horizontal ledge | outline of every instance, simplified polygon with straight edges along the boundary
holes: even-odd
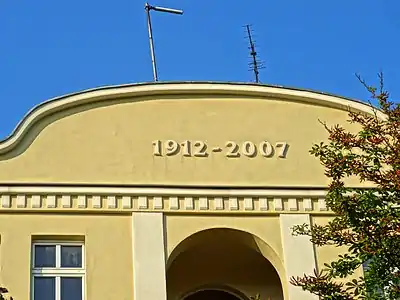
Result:
[[[232,196],[239,197],[243,196],[254,197],[325,197],[328,191],[324,189],[313,190],[289,189],[228,189],[212,189],[172,188],[115,187],[82,187],[46,186],[0,186],[0,194],[66,194],[77,195],[81,194],[104,195],[132,195],[155,196],[223,196],[227,197]]]
[[[62,209],[49,209],[39,208],[35,209],[29,208],[11,208],[5,209],[0,209],[0,214],[18,213],[19,214],[76,214],[83,215],[81,214],[104,215],[129,215],[133,213],[160,213],[174,215],[229,215],[244,216],[249,215],[258,216],[265,215],[270,216],[307,214],[308,215],[318,215],[329,216],[335,214],[331,211],[327,210],[320,210],[306,211],[302,210],[294,211],[285,210],[279,211],[269,210],[265,211],[261,210],[231,210],[227,209],[221,210],[210,209],[206,210],[197,210],[199,209],[191,210],[179,209],[175,210],[171,209],[156,209],[152,208],[144,209],[125,209],[121,208],[113,209],[104,208],[98,209],[90,208],[80,209],[76,208]]]

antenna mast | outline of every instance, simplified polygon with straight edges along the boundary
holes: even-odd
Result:
[[[251,30],[251,25],[246,25],[247,37],[249,41],[249,47],[251,58],[250,64],[249,62],[250,71],[253,71],[255,76],[255,82],[257,83],[261,82],[259,80],[259,70],[265,68],[262,63],[261,61],[257,60],[257,53],[255,49],[255,44],[252,37]]]
[[[153,6],[146,2],[145,5],[145,9],[147,17],[147,23],[149,39],[150,51],[152,63],[153,75],[154,81],[158,81],[158,77],[157,70],[155,53],[154,46],[152,27],[150,15],[150,10],[161,12],[182,15],[183,11],[181,10],[163,7],[155,6]]]

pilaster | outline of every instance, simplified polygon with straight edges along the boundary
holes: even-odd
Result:
[[[163,213],[159,212],[136,212],[132,214],[133,268],[134,294],[133,300],[167,300],[166,285],[166,281],[164,231],[164,220]]]
[[[286,269],[287,282],[289,282],[292,276],[301,276],[305,274],[312,274],[316,266],[314,247],[308,236],[294,236],[292,233],[292,227],[296,225],[300,225],[305,223],[310,224],[310,218],[309,214],[281,214],[280,219],[281,235],[283,248],[285,271]],[[289,298],[286,300],[316,300],[318,297],[288,283],[288,294]]]

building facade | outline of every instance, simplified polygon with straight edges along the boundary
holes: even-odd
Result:
[[[14,299],[55,300],[194,300],[207,299],[246,300],[258,293],[266,300],[304,300],[317,298],[289,284],[289,278],[312,272],[336,257],[343,249],[325,247],[316,249],[306,237],[292,236],[291,227],[297,224],[324,224],[333,216],[324,203],[328,181],[318,160],[309,154],[311,146],[327,139],[327,134],[320,121],[330,124],[346,124],[348,109],[369,113],[368,105],[334,96],[307,91],[249,84],[185,82],[115,86],[91,90],[51,100],[33,109],[10,136],[0,144],[0,283],[8,288]]]

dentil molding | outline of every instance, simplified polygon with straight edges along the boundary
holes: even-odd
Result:
[[[187,213],[191,212],[206,213],[270,213],[277,214],[285,212],[298,213],[330,213],[325,202],[326,191],[322,190],[260,189],[202,189],[180,188],[136,188],[80,187],[43,187],[1,186],[0,191],[0,211],[63,211],[80,211],[84,212],[99,211],[109,212],[140,211],[157,211]]]

